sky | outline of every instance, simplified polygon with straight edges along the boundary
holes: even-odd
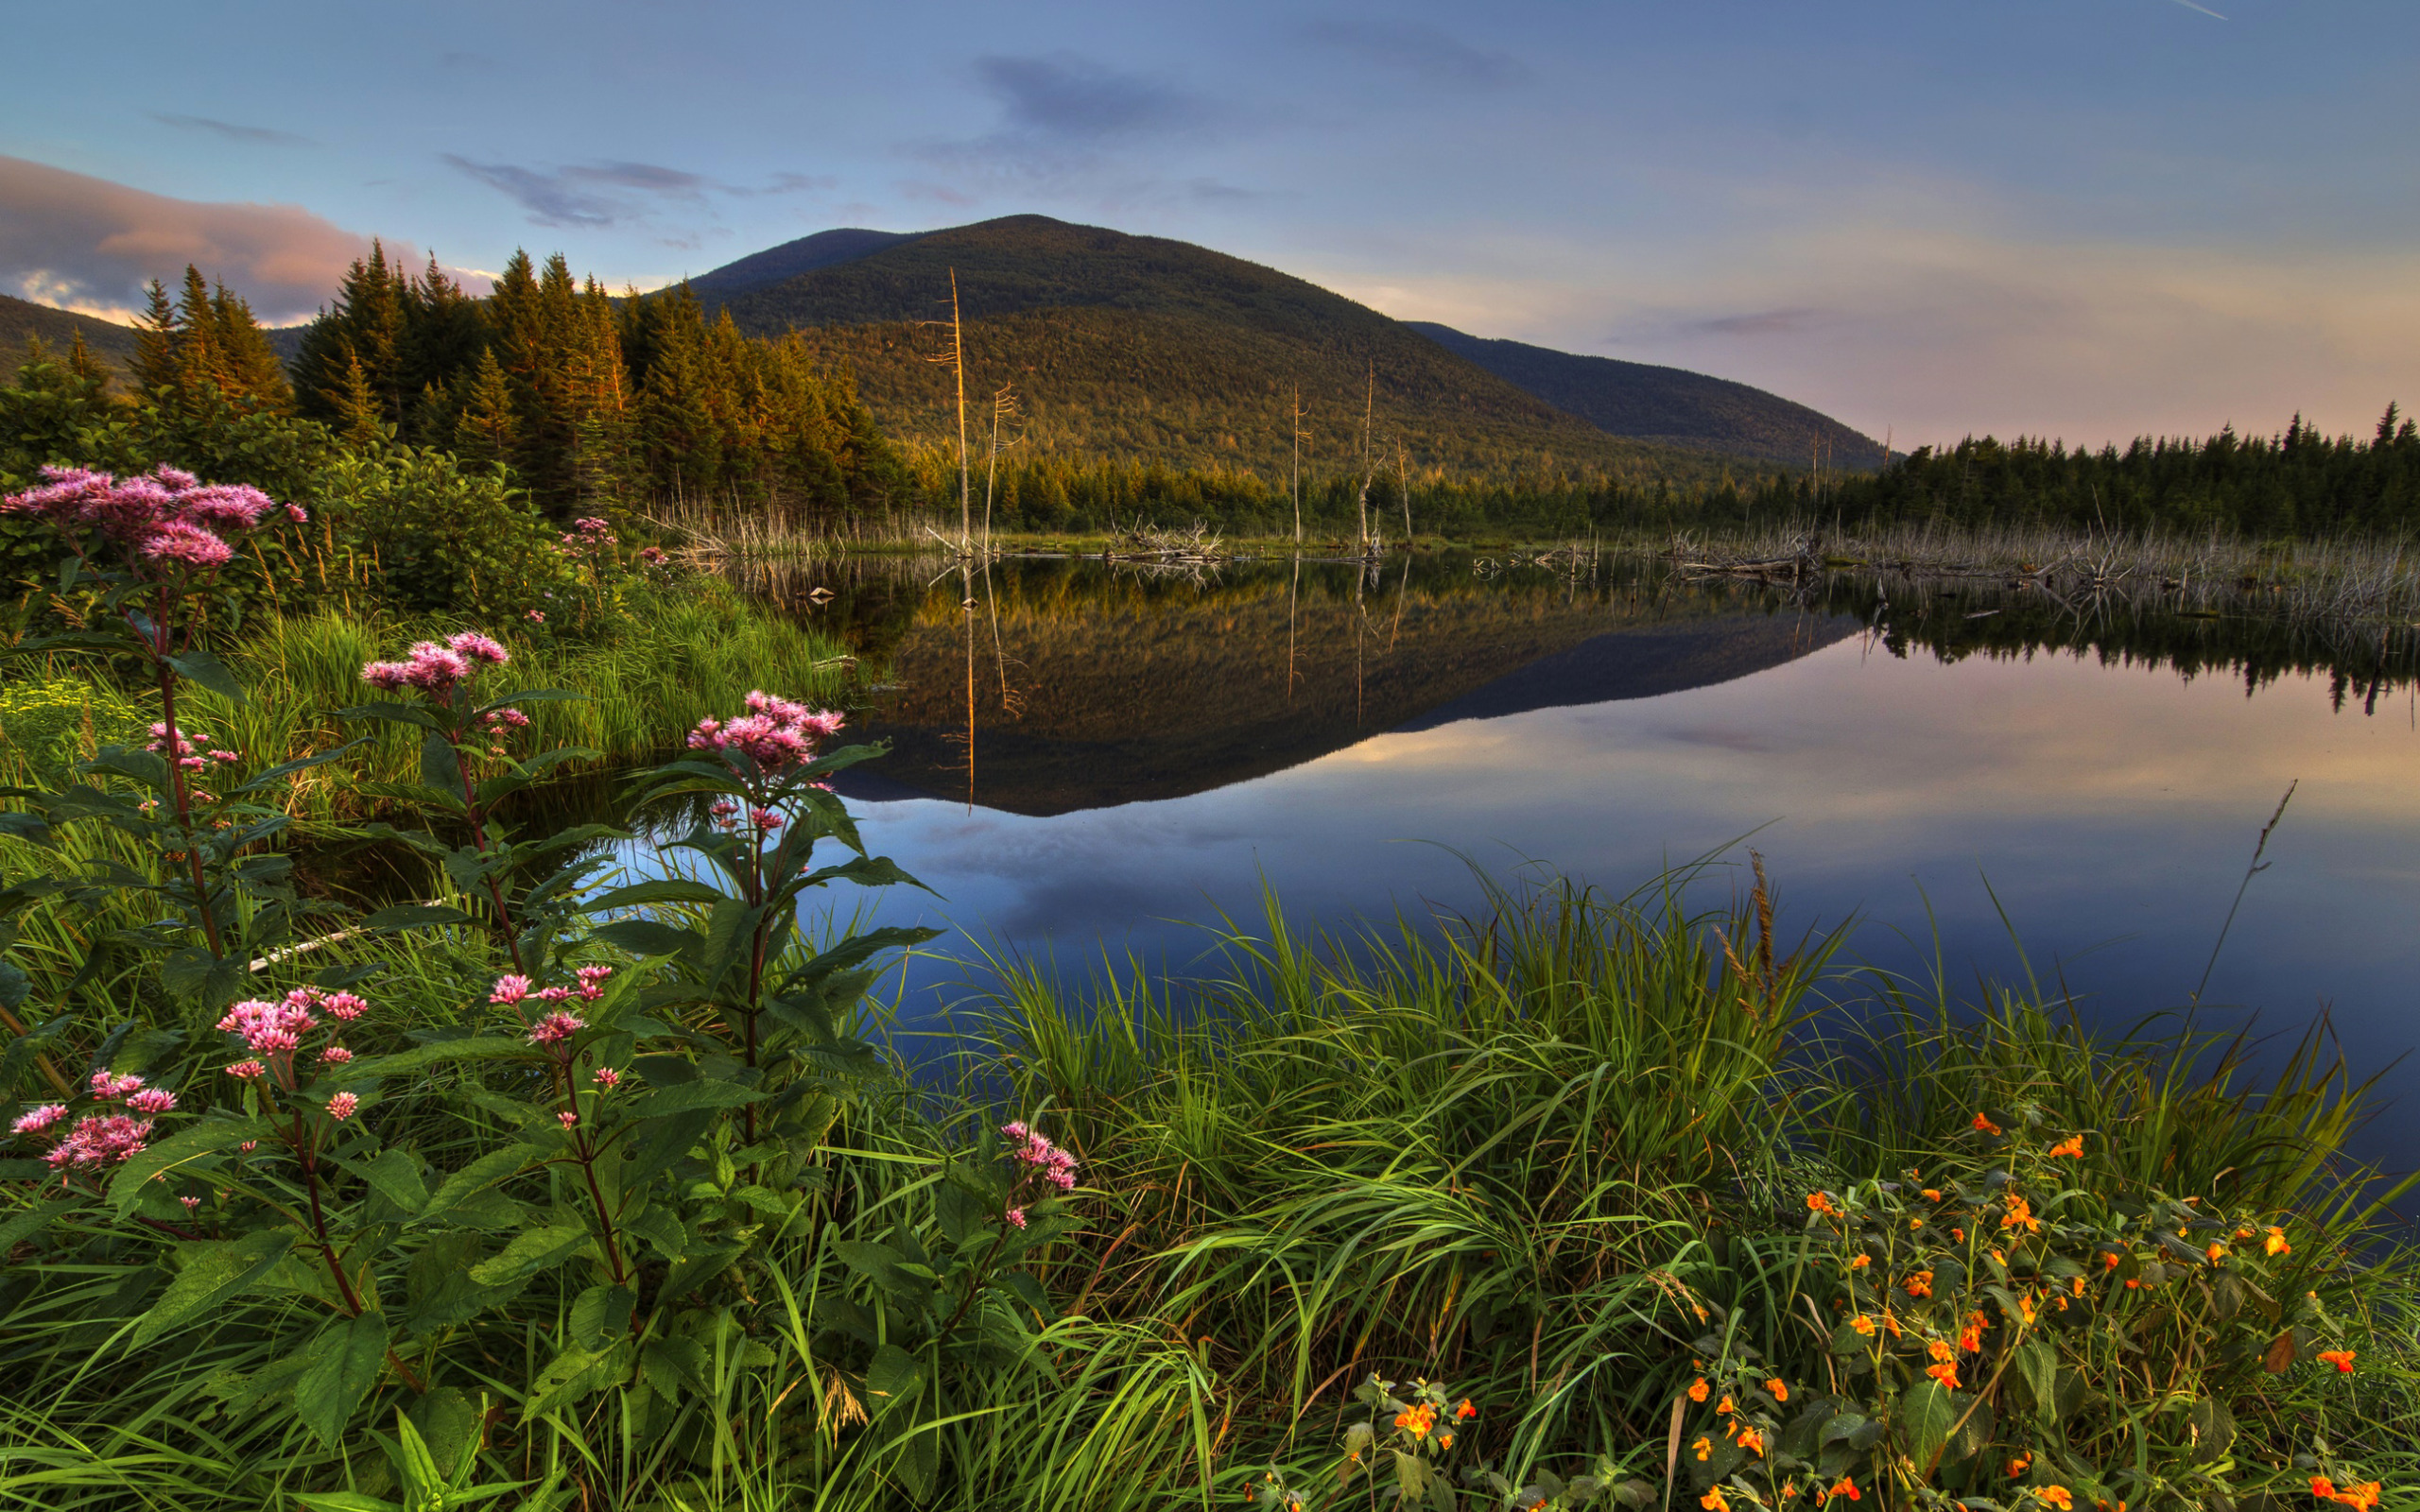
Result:
[[[16,68],[0,102],[0,290],[100,314],[130,310],[144,283],[197,262],[276,322],[308,316],[372,235],[475,276],[523,248],[643,289],[837,225],[914,232],[1026,212],[1196,242],[1300,275],[1392,315],[1582,352],[1680,366],[1772,388],[1904,447],[1994,432],[2095,444],[2144,433],[2277,432],[2298,411],[2331,431],[2367,431],[2389,400],[2420,405],[2420,3],[2386,0],[1499,0],[1487,6],[1288,3],[833,6],[758,0],[598,0],[377,8],[292,4],[43,6],[6,9]]]

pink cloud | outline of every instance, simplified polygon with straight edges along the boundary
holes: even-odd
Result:
[[[179,199],[21,159],[0,156],[0,287],[43,301],[120,318],[142,307],[144,286],[154,277],[174,285],[189,263],[247,299],[264,323],[282,323],[307,317],[333,294],[348,264],[370,250],[370,237],[347,231],[299,206]],[[412,256],[410,249],[389,243],[389,255]]]

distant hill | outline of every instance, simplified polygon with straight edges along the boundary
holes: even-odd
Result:
[[[135,350],[135,332],[130,327],[87,315],[66,311],[0,294],[0,357],[5,357],[7,372],[12,375],[30,337],[39,337],[57,353],[63,354],[71,343],[75,333],[80,330],[89,352],[120,376],[128,370]]]
[[[688,281],[700,300],[718,301],[810,272],[862,258],[899,243],[913,240],[923,233],[884,232],[855,228],[843,228],[823,232],[750,255]]]
[[[1530,393],[1615,435],[1708,449],[1805,468],[1818,444],[1824,450],[1824,466],[1851,470],[1877,469],[1885,459],[1883,445],[1814,409],[1746,385],[1673,368],[1569,353],[1509,340],[1480,338],[1434,322],[1407,322],[1407,326]]]
[[[821,357],[852,366],[863,396],[890,435],[927,445],[955,444],[954,386],[948,368],[932,362],[947,315],[953,268],[965,318],[970,415],[983,426],[994,389],[1012,382],[1028,421],[1027,450],[1240,468],[1281,478],[1291,461],[1291,393],[1302,388],[1305,476],[1328,476],[1357,468],[1366,385],[1374,382],[1374,440],[1390,455],[1400,439],[1414,465],[1467,478],[1596,472],[1634,480],[1711,481],[1726,469],[1708,454],[1620,438],[1557,408],[1400,323],[1298,278],[1193,245],[1025,215],[886,241],[806,238],[691,282],[709,305],[727,309],[742,331],[769,336],[798,329]],[[786,262],[821,263],[786,278],[771,275]],[[854,245],[870,249],[837,262]]]

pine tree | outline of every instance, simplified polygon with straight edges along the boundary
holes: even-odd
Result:
[[[135,383],[147,395],[159,388],[174,387],[177,381],[177,317],[163,284],[155,278],[148,285],[147,310],[138,321],[132,368]]]
[[[384,411],[380,397],[372,387],[364,366],[356,357],[349,359],[343,382],[331,397],[334,408],[333,424],[342,440],[356,450],[373,450],[385,439],[381,422]]]
[[[452,440],[455,452],[466,465],[480,467],[511,463],[516,452],[518,436],[510,384],[493,351],[482,350],[466,387],[465,403],[454,423]]]

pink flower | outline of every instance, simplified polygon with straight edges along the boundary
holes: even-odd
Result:
[[[216,1025],[220,1030],[240,1035],[253,1054],[274,1057],[289,1056],[300,1045],[302,1035],[316,1025],[317,1019],[303,1003],[297,1002],[294,994],[282,1004],[254,1000],[236,1003]]]
[[[152,1123],[124,1114],[89,1114],[80,1119],[65,1138],[43,1157],[55,1168],[92,1170],[124,1161],[144,1149]]]
[[[785,821],[785,816],[777,811],[764,808],[751,808],[750,817],[753,825],[760,830],[769,831],[779,828]]]
[[[1001,1126],[1001,1133],[1008,1139],[1021,1143],[1028,1139],[1032,1131],[1027,1124],[1020,1121],[1009,1123]]]
[[[141,545],[142,556],[154,561],[178,565],[191,570],[205,571],[219,567],[232,558],[233,549],[223,539],[199,525],[182,521],[171,521],[156,528]]]
[[[354,1057],[351,1050],[341,1045],[331,1045],[321,1052],[320,1058],[323,1064],[341,1065],[351,1062]]]
[[[468,661],[501,666],[510,661],[510,654],[500,644],[484,634],[465,631],[450,636],[446,644],[448,648]]]
[[[179,1198],[180,1203],[190,1212],[197,1211],[200,1204],[200,1199],[195,1196],[185,1195]]]
[[[562,1110],[556,1115],[561,1125],[566,1129],[576,1127],[579,1122],[579,1118],[576,1111]]]
[[[15,1120],[11,1125],[12,1132],[19,1136],[43,1133],[68,1116],[68,1108],[62,1104],[50,1104],[36,1107]]]
[[[689,748],[718,753],[737,751],[762,769],[776,770],[811,761],[818,742],[841,729],[844,716],[829,711],[812,712],[804,706],[757,691],[747,695],[748,715],[726,722],[710,718],[700,722],[687,739]]]
[[[285,512],[290,522],[297,524],[303,524],[309,523],[309,514],[302,506],[296,504],[288,504],[285,507]]]
[[[592,1079],[601,1091],[610,1091],[618,1087],[620,1079],[619,1073],[612,1067],[599,1068],[593,1073]]]
[[[569,1000],[573,995],[573,988],[554,985],[541,990],[534,995],[538,1001],[549,1004],[557,1004]]]
[[[491,731],[500,731],[507,729],[526,728],[529,723],[529,717],[519,709],[507,708],[493,711],[486,715],[485,721]]]
[[[359,1101],[357,1095],[350,1091],[339,1091],[329,1098],[326,1110],[333,1119],[339,1122],[349,1119],[357,1108]]]
[[[548,1014],[529,1028],[526,1038],[530,1044],[543,1046],[560,1043],[569,1039],[586,1026],[584,1022],[571,1013],[559,1011]]]
[[[267,1074],[266,1069],[259,1060],[248,1060],[226,1068],[226,1074],[245,1081],[257,1079]]]
[[[543,625],[545,621],[545,616],[544,612],[534,609],[527,611],[526,616],[530,622]]]
[[[1006,1211],[1005,1216],[1008,1222],[1020,1229],[1028,1228],[1028,1219],[1023,1208],[1011,1207]]]
[[[128,1105],[133,1111],[155,1117],[174,1110],[179,1103],[177,1097],[166,1090],[156,1088],[145,1088],[134,1092],[128,1098]]]
[[[91,1094],[95,1100],[104,1102],[116,1101],[143,1087],[145,1080],[142,1076],[133,1074],[114,1074],[105,1071],[95,1071],[92,1075],[88,1084]]]
[[[367,1011],[370,1005],[367,1001],[352,993],[339,991],[325,998],[323,1004],[330,1014],[342,1021],[351,1022],[359,1018]]]
[[[533,983],[526,975],[510,974],[498,978],[488,1000],[492,1005],[508,1005],[518,1004],[527,996],[533,988]]]

